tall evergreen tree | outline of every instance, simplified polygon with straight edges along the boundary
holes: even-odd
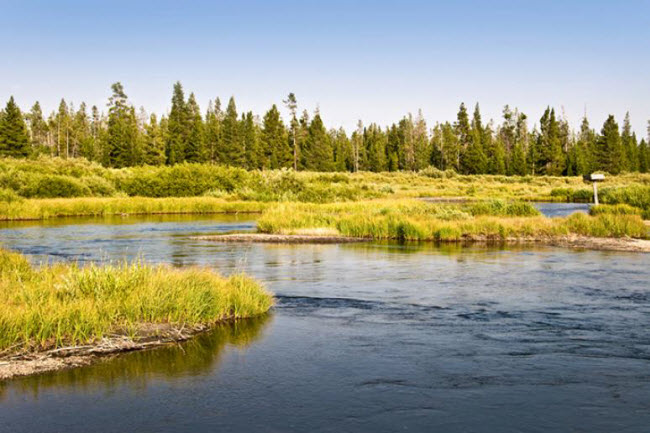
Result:
[[[430,162],[431,156],[430,146],[428,134],[427,125],[421,110],[418,110],[418,114],[415,120],[413,131],[413,142],[415,157],[414,165],[415,170],[420,170],[428,166]]]
[[[31,151],[27,128],[21,111],[15,102],[12,95],[7,103],[0,119],[0,156],[21,157],[25,157],[29,155]]]
[[[185,100],[183,89],[180,82],[176,82],[173,87],[172,105],[167,124],[168,124],[166,150],[167,160],[168,164],[173,165],[185,161],[185,152],[188,141],[189,131],[189,115]]]
[[[387,167],[386,160],[386,150],[387,138],[386,136],[379,126],[374,123],[364,130],[364,143],[366,144],[367,164],[366,169],[370,171],[377,172],[385,171]]]
[[[297,135],[298,131],[298,120],[296,116],[297,110],[297,100],[295,95],[292,91],[288,96],[286,100],[283,101],[289,110],[291,118],[290,119],[290,125],[292,145],[293,159],[293,166],[294,170],[298,170],[298,139]]]
[[[309,125],[305,145],[302,154],[304,160],[303,164],[306,169],[312,171],[332,171],[334,167],[333,151],[329,136],[324,126],[323,122],[319,113],[317,112]]]
[[[220,162],[234,166],[243,167],[245,163],[245,158],[238,116],[234,97],[231,97],[228,104],[222,126],[222,143],[220,155]]]
[[[286,129],[283,123],[275,103],[267,112],[263,119],[263,126],[261,134],[261,158],[259,162],[260,167],[266,169],[275,169],[293,166],[293,135],[291,138],[291,146],[290,148]],[[294,133],[297,133],[297,129]]]
[[[467,174],[482,174],[486,172],[487,168],[487,159],[485,155],[483,147],[484,133],[479,106],[480,105],[476,104],[470,130],[471,139],[468,145],[463,162],[463,172]]]
[[[107,162],[109,166],[118,168],[125,167],[132,165],[134,161],[135,148],[137,144],[138,136],[138,130],[136,117],[134,108],[128,105],[128,100],[121,83],[116,82],[111,87],[113,93],[109,100],[109,108],[108,125],[106,137]]]
[[[213,163],[217,162],[220,151],[221,143],[221,127],[223,119],[223,113],[221,109],[221,103],[219,98],[216,98],[214,106],[210,103],[206,114],[205,129],[205,138],[206,158],[209,162]]]
[[[644,173],[648,173],[650,170],[650,152],[649,147],[646,140],[642,139],[639,145],[639,172]]]
[[[330,133],[331,138],[330,139],[333,144],[335,171],[353,171],[352,148],[351,142],[343,128],[339,128],[339,129]]]
[[[244,167],[250,170],[262,168],[262,163],[263,157],[260,142],[260,135],[258,126],[255,121],[253,113],[250,111],[243,115],[242,114],[241,132],[245,158]]]
[[[605,171],[612,174],[616,174],[620,173],[622,166],[622,151],[621,138],[619,132],[619,127],[613,115],[609,115],[603,126],[600,137],[598,137],[596,154],[597,158],[597,169]]]
[[[162,129],[158,122],[156,114],[151,114],[149,120],[145,126],[145,130],[143,138],[142,160],[143,164],[155,166],[164,164],[166,159],[165,152],[165,143]]]
[[[639,165],[637,142],[636,138],[632,130],[630,117],[630,113],[628,111],[625,116],[621,133],[622,158],[621,163],[621,170],[628,171],[638,171]]]
[[[199,106],[195,98],[194,93],[191,93],[189,97],[186,105],[187,133],[187,137],[184,148],[184,161],[196,163],[205,161],[204,134],[204,125]]]
[[[49,128],[47,123],[44,118],[39,101],[35,102],[27,116],[31,142],[33,148],[40,152],[46,151],[50,153],[48,148]]]
[[[469,169],[467,166],[465,159],[465,155],[472,141],[471,127],[470,125],[468,113],[464,103],[461,103],[457,116],[457,120],[454,126],[455,128],[455,132],[458,138],[458,145],[456,158],[457,162],[456,161],[457,170],[464,173],[467,173]]]

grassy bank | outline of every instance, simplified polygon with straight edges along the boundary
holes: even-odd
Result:
[[[205,197],[157,198],[134,197],[118,198],[99,198],[90,197],[86,198],[50,199],[35,199],[6,202],[0,201],[0,221],[25,220],[42,220],[52,218],[68,216],[104,216],[128,214],[133,215],[174,214],[248,213],[258,213],[268,207],[268,203],[248,201],[228,201],[219,198]]]
[[[22,255],[0,249],[0,295],[4,301],[0,305],[0,354],[35,352],[66,346],[93,343],[105,337],[125,336],[136,341],[145,332],[155,334],[159,324],[174,329],[210,324],[226,319],[251,317],[265,312],[272,306],[272,298],[258,282],[242,274],[224,277],[204,268],[177,269],[161,265],[153,266],[138,262],[130,264],[122,263],[104,266],[59,264],[33,267]]]
[[[290,170],[258,171],[207,164],[184,164],[170,166],[111,169],[80,159],[66,159],[41,157],[36,159],[0,159],[0,202],[11,202],[23,199],[89,197],[192,197],[207,196],[232,201],[326,203],[364,200],[376,198],[435,197],[464,197],[480,199],[504,199],[562,201],[592,201],[591,187],[580,177],[473,175],[460,175],[450,171],[441,171],[431,168],[418,172],[340,173],[294,172]],[[650,187],[650,174],[624,174],[615,176],[607,176],[601,186],[604,190],[635,186]]]
[[[575,235],[598,237],[630,237],[644,239],[648,237],[648,228],[638,215],[617,215],[605,214],[594,216],[575,214],[565,218],[547,218],[539,216],[524,203],[509,203],[497,202],[466,205],[436,205],[423,203],[415,200],[400,200],[317,205],[311,204],[282,204],[267,210],[258,221],[258,229],[263,233],[299,234],[326,232],[352,237],[422,241],[501,240],[513,238],[539,238]]]

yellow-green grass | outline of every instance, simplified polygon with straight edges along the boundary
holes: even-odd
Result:
[[[223,213],[258,213],[267,207],[268,203],[233,201],[228,201],[223,199],[210,197],[181,197],[157,198],[135,197],[112,198],[86,197],[84,198],[33,199],[8,202],[0,202],[0,220],[42,220],[52,218],[70,216],[104,216],[126,214],[134,215],[157,214],[200,214]]]
[[[258,221],[258,230],[267,233],[303,233],[315,230],[335,230],[339,235],[375,239],[391,239],[421,241],[457,241],[467,239],[501,240],[515,238],[543,238],[576,235],[599,237],[621,237],[648,238],[648,228],[638,215],[613,215],[607,214],[595,216],[575,214],[565,218],[548,218],[540,216],[511,216],[500,213],[493,215],[482,213],[472,213],[472,205],[466,206],[429,204],[414,200],[386,200],[362,202],[318,205],[312,204],[284,204],[266,210]],[[519,210],[519,205],[515,204],[514,209]]]
[[[252,317],[267,312],[273,303],[272,297],[259,282],[243,274],[224,277],[206,268],[174,268],[164,265],[150,265],[137,261],[129,264],[125,262],[103,266],[95,265],[57,264],[34,267],[20,254],[0,249],[0,295],[3,301],[0,305],[0,353],[35,351],[95,342],[104,337],[116,334],[134,337],[147,325],[169,325],[178,329],[200,325],[209,325],[223,320]]]
[[[208,195],[231,200],[274,202],[289,201],[323,203],[362,200],[374,198],[434,197],[464,197],[480,199],[504,198],[526,200],[591,201],[591,186],[578,177],[475,175],[460,175],[450,171],[442,172],[431,167],[418,172],[340,173],[295,172],[289,170],[247,170],[210,164],[180,164],[172,166],[109,169],[82,159],[61,159],[42,156],[36,159],[0,158],[0,200],[15,201],[16,197],[30,198],[143,196],[150,197],[184,197]],[[607,175],[601,187],[605,189],[650,185],[650,174],[637,174]]]

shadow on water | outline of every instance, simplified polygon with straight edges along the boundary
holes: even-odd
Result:
[[[169,345],[154,349],[125,353],[99,359],[97,363],[86,367],[69,369],[27,377],[0,383],[0,402],[5,398],[9,390],[31,395],[34,399],[38,399],[39,394],[42,390],[53,387],[60,388],[91,389],[97,387],[110,389],[125,384],[135,388],[144,389],[150,381],[160,378],[169,379],[182,376],[203,375],[217,367],[221,356],[228,346],[244,349],[262,337],[264,331],[274,318],[270,313],[258,317],[219,325],[209,332],[200,334],[189,340],[179,344]]]

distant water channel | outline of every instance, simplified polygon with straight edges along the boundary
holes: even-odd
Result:
[[[256,223],[247,217],[166,217],[60,220],[44,223],[17,223],[0,225],[0,240],[4,246],[30,255],[35,262],[47,260],[86,261],[142,257],[179,266],[203,264],[227,273],[244,270],[263,280],[277,296],[277,305],[271,314],[254,320],[221,327],[181,345],[127,354],[86,367],[0,383],[0,432],[293,432],[384,432],[407,431],[440,432],[648,432],[650,418],[650,254],[579,251],[546,247],[502,248],[379,243],[335,245],[271,245],[221,244],[189,239],[189,235],[253,229]]]

